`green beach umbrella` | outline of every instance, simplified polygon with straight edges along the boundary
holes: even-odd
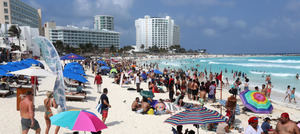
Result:
[[[114,68],[110,70],[110,73],[114,73],[112,72],[117,73],[117,70]]]
[[[140,93],[140,95],[144,97],[149,98],[149,97],[152,98],[154,97],[154,93],[153,95],[152,91],[148,91],[142,90]]]

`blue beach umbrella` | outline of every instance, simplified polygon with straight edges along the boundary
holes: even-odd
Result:
[[[103,61],[99,60],[101,61],[97,61],[98,64],[102,64],[106,66],[107,66],[107,63]]]
[[[8,73],[7,71],[0,69],[0,76],[13,76],[13,75]]]
[[[110,70],[110,67],[106,66],[101,66],[101,69],[104,70]]]
[[[154,70],[154,73],[157,74],[164,74],[162,72],[158,70]]]
[[[84,60],[85,58],[76,54],[72,53],[66,55],[62,57],[61,56],[61,60]]]
[[[88,80],[81,75],[79,74],[77,74],[73,72],[64,71],[63,74],[64,77],[78,81],[84,83],[86,83]]]

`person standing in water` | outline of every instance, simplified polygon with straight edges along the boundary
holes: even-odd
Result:
[[[291,96],[290,103],[293,99],[295,104],[296,103],[295,94],[296,87],[295,89],[295,86],[291,92]]]
[[[286,95],[284,101],[288,98],[290,103],[291,101],[291,92],[290,85],[287,86]]]

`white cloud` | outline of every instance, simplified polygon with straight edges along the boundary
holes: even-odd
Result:
[[[292,0],[288,2],[286,6],[286,9],[290,11],[300,11],[300,1],[296,0]]]
[[[247,27],[247,23],[244,21],[242,20],[238,20],[234,22],[234,26],[235,26],[239,28],[246,28]]]
[[[274,33],[263,27],[255,26],[257,27],[253,27],[252,30],[251,28],[249,34],[246,34],[242,35],[242,37],[247,38],[258,38],[256,37],[265,38],[270,38],[268,39],[278,37],[278,34]]]
[[[207,28],[203,30],[203,33],[204,35],[212,37],[212,36],[216,36],[216,31],[215,30],[210,28]]]
[[[218,26],[222,28],[226,28],[228,26],[229,22],[228,18],[226,17],[214,16],[216,17],[212,17],[211,20],[211,21],[217,25]]]
[[[75,0],[73,4],[73,9],[76,14],[80,16],[85,16],[83,17],[89,16],[89,17],[100,14],[109,15],[113,15],[125,18],[128,18],[130,15],[128,10],[132,7],[134,0]]]
[[[230,0],[223,1],[221,0],[161,0],[162,2],[163,3],[169,6],[179,6],[186,5],[203,6],[229,6],[231,7],[235,5],[234,1]]]

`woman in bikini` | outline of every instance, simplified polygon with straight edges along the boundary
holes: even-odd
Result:
[[[45,134],[48,134],[51,126],[51,122],[50,118],[53,114],[51,109],[51,107],[56,108],[57,108],[57,105],[54,99],[53,98],[53,93],[51,92],[47,92],[47,97],[44,101],[45,113],[44,117],[46,122],[46,127]]]

